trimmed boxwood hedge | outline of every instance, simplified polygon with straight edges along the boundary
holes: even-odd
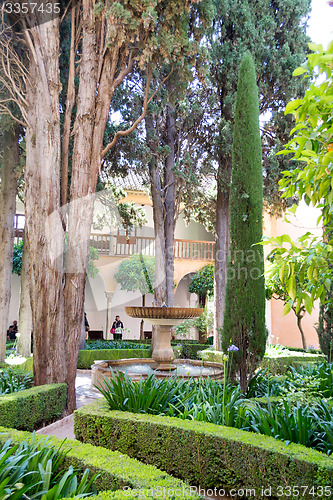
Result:
[[[45,422],[49,422],[61,416],[65,407],[67,394],[67,384],[51,384],[49,385],[37,386],[29,389],[6,395],[0,396],[0,425],[22,430],[32,430],[40,426]]]
[[[115,452],[67,439],[62,445],[62,449],[67,452],[63,468],[71,465],[76,469],[89,469],[90,475],[99,474],[95,482],[98,491],[103,491],[95,496],[88,498],[92,500],[116,500],[142,498],[164,498],[170,500],[175,500],[175,495],[162,496],[158,491],[181,491],[179,498],[193,500],[200,499],[199,495],[189,493],[188,484],[178,479],[173,477],[151,465],[146,465],[119,452]],[[32,437],[30,433],[0,427],[0,444],[10,438],[14,444]],[[49,437],[49,443],[58,447],[62,441],[55,437]],[[143,495],[143,491],[154,491],[158,494]],[[45,436],[36,436],[36,440],[45,439]]]
[[[297,368],[298,366],[303,365],[321,362],[325,360],[325,356],[318,354],[312,354],[300,355],[295,352],[295,355],[272,357],[265,356],[261,363],[260,368],[268,368],[269,373],[276,375],[282,375],[288,372],[291,367]],[[223,363],[223,352],[211,350],[207,348],[200,357],[205,361],[216,362]]]
[[[301,356],[296,353],[294,355],[290,356],[268,357],[264,357],[261,363],[260,368],[267,368],[269,373],[276,375],[282,375],[288,372],[291,367],[296,368],[300,366],[310,364],[317,363],[321,362],[325,360],[325,356],[321,355],[313,355],[309,354]]]
[[[282,442],[266,436],[212,424],[167,417],[136,414],[107,410],[105,401],[99,400],[76,411],[74,415],[74,427],[76,438],[82,441],[122,452],[135,457],[146,463],[151,463],[171,474],[205,488],[261,488],[272,487],[272,496],[276,495],[278,486],[306,485],[310,487],[332,485],[333,475],[333,463],[332,459],[317,451],[295,444],[286,445]],[[313,495],[305,493],[303,499],[312,499]]]
[[[90,369],[93,364],[95,360],[113,360],[135,358],[151,358],[151,349],[102,349],[100,350],[80,350],[78,358],[78,369]]]
[[[199,359],[198,356],[198,352],[203,350],[207,348],[207,344],[183,344],[180,340],[179,344],[181,344],[182,348],[181,354],[181,358],[186,359],[190,359],[195,360]]]

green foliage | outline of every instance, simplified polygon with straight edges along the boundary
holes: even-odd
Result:
[[[130,341],[114,340],[109,341],[105,340],[96,340],[94,341],[87,341],[86,346],[86,350],[98,350],[105,349],[103,350],[116,349],[150,349],[150,344],[143,344],[131,342]]]
[[[121,289],[129,291],[134,291],[139,290],[142,295],[149,293],[154,293],[155,267],[155,258],[141,255],[134,255],[129,258],[122,260],[115,275],[116,281],[121,285]]]
[[[133,456],[146,463],[153,463],[164,470],[171,473],[177,472],[178,477],[185,478],[191,484],[200,484],[201,487],[250,488],[272,487],[272,497],[276,496],[278,486],[281,486],[281,476],[284,480],[282,484],[291,486],[299,484],[313,486],[332,484],[333,468],[332,460],[323,454],[292,443],[287,446],[283,443],[270,437],[256,434],[232,428],[206,423],[153,415],[144,415],[105,410],[100,400],[75,412],[75,432],[78,440],[93,443]],[[306,493],[303,498],[311,499],[311,494]]]
[[[110,380],[105,378],[102,385],[96,387],[104,397],[109,408],[113,410],[129,411],[135,413],[142,413],[159,414],[168,413],[170,406],[176,410],[184,407],[186,401],[194,396],[195,389],[188,390],[188,384],[182,379],[178,379],[174,377],[163,379],[157,379],[153,373],[146,378],[141,377],[139,382],[132,381],[131,377],[121,372],[115,372]]]
[[[208,346],[205,344],[196,344],[198,343],[191,344],[183,343],[182,341],[178,342],[177,346],[181,346],[181,352],[180,357],[183,359],[187,359],[198,360],[198,352],[200,352]]]
[[[199,332],[199,341],[205,341],[205,338],[207,331],[212,331],[214,326],[214,316],[213,309],[209,308],[207,302],[204,309],[204,310],[201,316],[197,318],[193,319],[189,319],[184,321],[179,325],[175,326],[175,332],[177,336],[182,336],[186,337],[190,333],[192,328],[196,328]]]
[[[295,354],[291,356],[290,355],[286,356],[273,357],[265,356],[261,362],[260,367],[263,368],[267,368],[270,374],[280,374],[282,375],[287,373],[293,368],[297,368],[302,365],[306,365],[318,362],[324,360],[323,356],[317,355],[311,355],[303,356]]]
[[[78,357],[78,369],[90,369],[93,364],[95,360],[113,360],[135,358],[149,358],[151,355],[150,345],[148,349],[143,349],[135,347],[134,349],[102,349],[80,350]]]
[[[71,465],[67,470],[60,469],[65,458],[65,454],[61,447],[56,448],[50,444],[47,438],[37,442],[34,433],[30,442],[24,441],[15,446],[9,439],[0,450],[0,497],[10,500],[28,499],[57,500],[63,498],[80,498],[92,495],[92,486],[95,476],[88,480],[89,469],[85,470],[80,481],[76,472]]]
[[[14,274],[21,275],[22,262],[23,248],[23,240],[18,241],[20,242],[14,244],[13,251],[13,267],[12,271]]]
[[[226,353],[232,343],[240,349],[233,354],[230,364],[232,377],[239,371],[242,390],[245,391],[248,383],[264,354],[266,341],[265,318],[264,260],[262,247],[254,245],[262,240],[262,168],[261,143],[259,125],[258,93],[254,63],[251,55],[247,54],[243,58],[239,73],[234,128],[232,174],[230,197],[230,239],[225,309],[222,340],[222,350]]]
[[[61,416],[65,407],[66,402],[67,388],[66,384],[51,384],[49,385],[33,387],[16,393],[4,395],[0,397],[0,425],[24,430],[32,430]]]
[[[195,273],[189,286],[189,292],[197,294],[199,298],[200,304],[204,306],[207,295],[213,295],[214,291],[214,264],[207,264]]]
[[[14,244],[13,251],[13,267],[12,271],[14,274],[21,275],[22,262],[23,250],[23,239],[17,243]],[[87,266],[87,275],[92,278],[96,277],[98,273],[98,269],[94,262],[99,258],[98,252],[95,248],[91,247],[89,249],[89,256]]]
[[[56,448],[60,447],[65,454],[64,468],[72,466],[75,470],[84,470],[88,468],[90,472],[89,477],[97,474],[94,483],[96,488],[100,493],[91,499],[96,500],[123,499],[142,498],[142,491],[165,491],[165,500],[174,500],[175,496],[167,492],[178,490],[184,493],[183,499],[199,499],[199,495],[189,492],[188,484],[158,469],[154,466],[145,464],[122,453],[110,451],[99,446],[93,446],[75,441],[63,441],[51,436],[47,441]],[[0,442],[5,443],[9,438],[17,445],[26,440],[30,442],[32,438],[31,434],[1,427],[0,432]],[[40,436],[36,435],[36,441],[44,441]],[[148,498],[158,498],[154,494]]]
[[[304,75],[310,83],[303,97],[289,102],[285,110],[285,114],[291,113],[296,118],[296,125],[292,131],[294,135],[285,148],[284,154],[292,153],[298,162],[302,162],[300,166],[291,172],[285,174],[280,184],[285,198],[297,194],[299,198],[303,198],[307,204],[322,206],[324,213],[324,223],[330,222],[331,217],[329,208],[333,200],[333,192],[331,183],[333,158],[332,135],[332,105],[333,95],[332,78],[333,42],[331,42],[326,53],[321,45],[308,44],[313,53],[309,55],[307,61],[299,68],[295,69],[294,76]]]
[[[103,204],[103,211],[98,213],[94,217],[93,228],[97,230],[102,230],[106,226],[109,228],[110,232],[116,227],[122,226],[126,232],[126,236],[129,237],[130,231],[133,227],[141,227],[147,223],[144,209],[135,207],[134,201],[129,203],[122,200],[126,197],[126,192],[121,188],[114,186],[111,182],[107,182],[104,186],[104,190],[98,194],[98,200]]]
[[[31,387],[33,382],[33,379],[30,373],[22,373],[15,371],[11,369],[7,369],[1,370],[0,368],[0,396],[5,395],[3,394],[8,394],[21,391],[27,389]]]
[[[332,98],[333,94],[332,77],[333,41],[325,53],[321,45],[308,44],[313,52],[302,66],[296,70],[294,74],[298,79],[300,75],[310,83],[304,97],[291,101],[287,106],[285,112],[293,115],[296,121],[292,137],[281,154],[293,154],[293,158],[301,164],[291,172],[285,172],[280,184],[283,193],[283,197],[288,198],[296,196],[307,203],[322,209],[322,220],[325,226],[325,237],[315,237],[309,232],[299,238],[295,242],[287,241],[287,235],[272,239],[267,242],[273,245],[273,251],[278,252],[287,265],[298,257],[305,263],[302,269],[297,274],[302,287],[307,288],[300,305],[304,305],[310,313],[316,299],[326,302],[326,294],[330,291],[332,279],[332,240],[330,234],[332,226],[332,203],[333,199],[332,180],[333,155],[332,136]],[[295,282],[295,271],[290,264],[290,283]],[[288,293],[292,301],[295,287],[291,286]],[[292,212],[296,209],[294,205]]]
[[[218,114],[216,148],[216,157],[219,163],[223,191],[228,190],[228,165],[231,161],[237,77],[241,61],[246,51],[250,51],[255,61],[260,100],[260,113],[272,110],[272,118],[262,130],[264,182],[264,197],[272,212],[284,208],[278,190],[278,182],[284,170],[288,170],[294,166],[288,159],[274,156],[274,150],[278,151],[281,143],[288,139],[289,132],[293,125],[291,120],[285,120],[283,114],[284,106],[293,96],[297,96],[304,90],[304,83],[292,78],[293,71],[305,58],[307,51],[306,21],[311,7],[311,0],[286,0],[282,2],[271,2],[264,0],[214,0],[216,14],[210,40],[211,46],[211,68],[210,75],[212,87],[218,89],[216,93],[216,104],[213,109]]]
[[[87,265],[87,276],[92,278],[96,277],[99,271],[94,261],[98,260],[99,259],[98,250],[92,247],[89,247],[89,255]]]
[[[332,365],[326,362],[321,363],[290,365],[284,376],[276,376],[269,373],[268,368],[258,370],[254,377],[251,379],[246,396],[249,398],[255,397],[274,396],[283,396],[302,402],[309,402],[309,400],[315,400],[333,397],[333,391],[332,384],[333,380]]]

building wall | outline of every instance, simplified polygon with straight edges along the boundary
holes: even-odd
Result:
[[[292,240],[296,239],[309,231],[317,236],[321,236],[322,232],[322,228],[317,226],[317,220],[320,214],[320,210],[309,207],[303,202],[301,202],[295,214],[287,214],[286,217],[278,218],[272,218],[266,215],[264,219],[264,232],[265,236],[277,236],[285,234],[289,234]],[[283,316],[283,310],[284,304],[281,300],[271,299],[270,305],[267,309],[267,316],[266,323],[272,336],[272,343],[295,347],[302,347],[301,335],[298,328],[295,314],[291,311],[285,316]],[[318,337],[315,329],[315,325],[318,321],[319,304],[317,303],[311,315],[306,312],[302,322],[307,344],[317,348],[319,347]],[[272,248],[267,246],[264,247],[266,256]]]

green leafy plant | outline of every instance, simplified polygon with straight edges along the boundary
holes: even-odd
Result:
[[[214,291],[214,264],[207,264],[195,273],[189,286],[189,292],[197,294],[199,298],[200,306],[205,307],[207,295],[213,295]]]
[[[38,442],[34,433],[30,442],[26,440],[17,445],[13,445],[9,439],[0,449],[0,498],[8,500],[30,499],[57,500],[63,498],[82,498],[90,495],[94,492],[93,485],[96,475],[89,479],[89,469],[85,469],[80,480],[78,475],[81,471],[75,471],[71,465],[66,471],[61,469],[66,454],[62,449],[62,444],[57,448],[49,443],[47,438]]]
[[[21,275],[22,262],[23,248],[23,240],[18,241],[20,242],[14,244],[13,251],[13,266],[12,271],[14,274]]]
[[[196,390],[186,390],[186,381],[179,379],[173,377],[161,380],[157,379],[154,374],[149,375],[145,380],[142,376],[139,382],[132,381],[132,378],[121,372],[114,372],[113,376],[110,380],[105,378],[101,386],[95,386],[105,398],[108,405],[111,410],[116,410],[129,411],[135,413],[142,413],[159,414],[168,413],[170,405],[175,408],[180,408],[185,406],[187,399],[191,398]]]
[[[22,373],[15,371],[11,369],[0,370],[0,395],[8,394],[21,391],[27,389],[31,387],[33,383],[33,379],[30,373]]]

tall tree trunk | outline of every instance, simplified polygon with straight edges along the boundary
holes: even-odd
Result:
[[[165,236],[165,264],[166,286],[166,302],[167,306],[172,307],[174,304],[174,243],[175,221],[176,218],[175,209],[176,183],[174,171],[175,145],[175,125],[174,110],[170,102],[167,107],[166,128],[167,126],[167,140],[166,142],[170,150],[170,152],[166,158],[165,163],[165,194],[164,198],[165,214],[164,226]]]
[[[20,304],[18,330],[20,334],[17,343],[19,354],[25,357],[31,356],[31,338],[32,316],[30,300],[30,286],[31,278],[29,264],[29,256],[26,242],[24,239],[22,260],[21,277]]]
[[[13,128],[7,131],[3,131],[1,137],[0,152],[2,152],[0,194],[0,253],[1,257],[0,262],[0,356],[0,362],[4,361],[6,353],[6,340],[8,324],[8,320],[11,292],[11,286],[14,234],[13,220],[16,208],[16,198],[17,184],[15,170],[18,164],[19,153],[18,138],[17,130]]]
[[[64,325],[63,276],[63,261],[64,239],[60,209],[60,127],[59,104],[60,79],[59,70],[59,19],[54,19],[29,30],[25,35],[34,45],[34,49],[30,56],[29,74],[30,84],[27,89],[27,96],[29,123],[26,130],[26,146],[27,152],[25,176],[26,188],[26,220],[25,237],[31,262],[31,300],[33,331],[34,369],[34,385],[62,382],[66,380]]]
[[[145,124],[148,144],[152,153],[149,165],[149,172],[151,189],[151,193],[153,204],[153,212],[155,243],[155,295],[156,305],[161,306],[167,301],[166,292],[166,279],[165,248],[164,219],[164,209],[160,175],[158,165],[156,159],[156,154],[157,150],[154,126],[152,117],[148,112],[145,119]]]
[[[81,319],[83,315],[86,273],[89,252],[90,236],[94,206],[96,186],[101,163],[101,154],[105,129],[109,115],[109,109],[114,89],[114,77],[117,65],[117,55],[111,54],[109,50],[104,54],[104,40],[100,41],[98,36],[101,32],[99,19],[95,17],[93,6],[91,0],[83,0],[82,7],[82,23],[83,27],[82,56],[80,67],[80,81],[78,93],[76,118],[74,126],[75,134],[72,164],[72,171],[70,191],[70,205],[68,215],[68,243],[66,259],[65,308],[67,381],[68,385],[67,413],[71,413],[76,408],[75,393],[75,383],[81,326]],[[96,46],[103,49],[102,52],[96,51]],[[103,68],[98,67],[103,59]]]
[[[216,234],[214,282],[215,311],[214,340],[214,348],[221,351],[221,335],[223,324],[225,305],[225,299],[227,279],[227,269],[229,242],[229,224],[230,220],[229,209],[229,184],[231,168],[231,160],[228,160],[224,168],[219,167],[217,187],[216,222]]]
[[[89,238],[91,226],[94,196],[91,167],[92,148],[94,129],[94,120],[96,108],[97,59],[95,51],[96,44],[95,19],[89,0],[84,0],[82,19],[83,24],[82,57],[80,68],[80,81],[77,100],[77,110],[74,128],[75,133],[72,163],[72,174],[70,190],[70,203],[68,215],[68,243],[66,255],[65,313],[66,337],[66,355],[68,392],[67,401],[67,413],[72,413],[76,407],[75,384],[81,327],[83,315],[86,271],[89,248]]]

